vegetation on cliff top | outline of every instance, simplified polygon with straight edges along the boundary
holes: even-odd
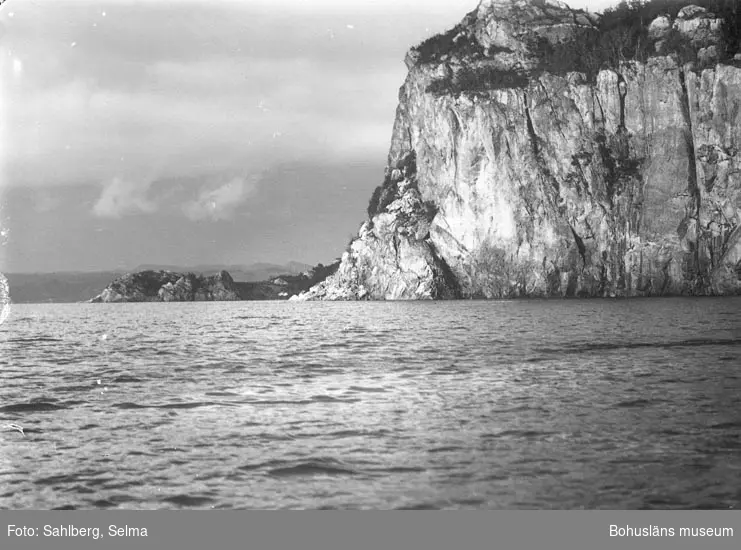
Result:
[[[473,93],[486,93],[495,90],[527,87],[529,77],[526,73],[514,70],[504,70],[490,66],[472,66],[460,69],[453,78],[443,78],[435,80],[428,85],[426,92],[436,95],[452,94],[457,95],[462,92]]]
[[[541,57],[540,69],[557,75],[572,71],[584,72],[592,82],[600,70],[617,68],[622,62],[631,61],[646,62],[649,58],[659,55],[677,55],[682,62],[696,61],[697,51],[673,29],[669,31],[662,54],[656,53],[655,42],[649,36],[649,26],[657,17],[669,15],[674,20],[684,7],[692,5],[704,8],[723,21],[722,33],[725,38],[726,50],[719,52],[721,60],[733,58],[739,49],[739,33],[741,29],[741,11],[736,0],[697,0],[681,2],[674,0],[632,0],[603,11],[598,28],[599,32],[584,36],[581,40],[552,45],[543,40],[536,43],[536,49]]]
[[[741,50],[741,9],[738,0],[630,0],[608,9],[601,14],[596,32],[582,34],[576,39],[555,44],[533,33],[528,46],[540,58],[536,71],[562,75],[573,71],[583,73],[593,82],[600,70],[617,68],[622,63],[628,61],[646,61],[657,54],[654,41],[649,37],[649,26],[655,18],[667,15],[675,19],[683,7],[694,5],[704,8],[723,21],[723,31],[727,50],[719,52],[721,60],[728,60]],[[429,38],[415,48],[418,64],[441,62],[450,57],[461,58],[474,62],[453,75],[435,80],[427,90],[435,95],[484,92],[503,88],[524,87],[531,73],[497,69],[482,63],[488,57],[502,52],[502,49],[484,50],[464,21],[448,32]],[[696,61],[697,51],[688,44],[674,30],[670,30],[660,55],[677,55],[682,62]]]
[[[739,33],[741,29],[741,9],[738,4],[738,0],[692,0],[688,1],[666,0],[633,0],[629,2],[623,1],[618,6],[605,10],[600,21],[600,34],[606,37],[600,44],[603,49],[612,50],[612,54],[626,59],[644,60],[653,53],[653,49],[649,49],[648,27],[653,20],[665,14],[675,19],[683,8],[692,5],[704,8],[723,21],[723,30],[728,47],[724,57],[732,57],[739,49]]]
[[[446,32],[430,37],[415,47],[419,63],[427,63],[440,61],[443,56],[452,54],[463,57],[472,58],[485,57],[485,50],[466,26],[464,21]]]

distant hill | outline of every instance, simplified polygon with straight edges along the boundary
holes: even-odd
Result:
[[[65,303],[85,301],[99,294],[114,280],[128,272],[138,272],[148,270],[167,270],[181,273],[189,272],[212,276],[226,269],[237,283],[254,283],[271,279],[280,275],[297,275],[310,269],[311,266],[297,262],[290,262],[284,265],[265,263],[229,266],[217,265],[203,265],[190,267],[161,265],[157,264],[138,266],[130,271],[122,270],[95,272],[20,273],[4,273],[9,282],[11,298],[14,303]]]

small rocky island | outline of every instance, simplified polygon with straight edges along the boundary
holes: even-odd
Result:
[[[114,280],[99,294],[88,302],[93,303],[156,302],[223,301],[256,300],[286,300],[307,290],[325,279],[336,271],[339,261],[328,266],[321,264],[299,275],[280,275],[266,281],[252,282],[235,282],[230,274],[224,270],[209,276],[163,270],[147,270],[126,274]]]
[[[240,300],[239,290],[228,272],[224,271],[209,277],[199,276],[192,273],[183,274],[170,271],[144,271],[136,273],[127,274],[115,280],[97,296],[90,301],[94,303],[107,302],[163,302],[186,301],[225,301]]]

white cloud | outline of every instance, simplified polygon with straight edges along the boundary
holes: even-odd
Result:
[[[235,178],[219,187],[201,190],[196,199],[186,202],[182,208],[183,213],[192,221],[198,221],[208,219],[214,221],[231,219],[237,208],[249,198],[256,190],[256,179]]]
[[[156,212],[158,208],[157,204],[147,197],[150,182],[140,183],[125,180],[117,177],[106,183],[100,197],[93,208],[93,212],[97,217],[114,218],[119,218],[125,215],[144,213],[150,214]]]
[[[106,89],[85,78],[23,94],[18,91],[11,96],[6,123],[8,146],[1,152],[12,185],[48,186],[109,180],[116,176],[135,181],[154,175],[158,178],[186,177],[240,171],[257,164],[264,170],[280,162],[321,157],[339,161],[349,152],[381,158],[387,150],[395,105],[393,94],[368,106],[364,101],[357,77],[304,60],[286,60],[276,64],[253,60],[240,64],[232,62],[159,63],[148,68],[148,85],[134,91]],[[377,97],[397,87],[402,77],[382,66],[374,74],[372,87]],[[356,138],[374,135],[374,140]],[[250,81],[240,75],[251,74]]]
[[[395,31],[398,20],[367,0],[337,14],[337,0],[286,0],[284,4],[313,10],[316,3],[328,9],[314,24],[306,26],[301,10],[275,10],[277,0],[199,7],[208,15],[208,25],[197,24],[198,15],[151,0],[126,11],[110,7],[105,22],[97,10],[73,10],[48,0],[43,10],[31,2],[27,16],[15,18],[14,30],[6,41],[22,64],[17,81],[5,91],[3,120],[4,142],[0,155],[8,186],[46,186],[94,183],[120,177],[127,181],[196,177],[238,173],[258,167],[267,170],[276,164],[321,158],[332,162],[385,157],[397,102],[397,91],[404,78],[403,56],[408,46],[424,37],[422,21],[410,35]],[[457,21],[459,9],[446,8],[453,16],[431,15],[425,2],[426,26],[446,28]],[[170,35],[187,36],[185,43],[173,49]],[[327,40],[326,28],[338,30],[337,41]],[[95,22],[106,27],[106,32],[90,30]],[[354,26],[353,32],[338,32],[348,25]],[[164,20],[172,31],[161,33]],[[10,76],[13,72],[12,58],[8,57]]]

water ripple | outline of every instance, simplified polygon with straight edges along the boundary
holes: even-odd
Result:
[[[741,449],[741,298],[718,300],[535,301],[424,303],[297,303],[131,304],[16,305],[14,317],[0,327],[2,383],[0,387],[0,508],[73,509],[102,508],[208,508],[439,509],[462,508],[738,508],[741,504],[741,472],[733,462]]]

